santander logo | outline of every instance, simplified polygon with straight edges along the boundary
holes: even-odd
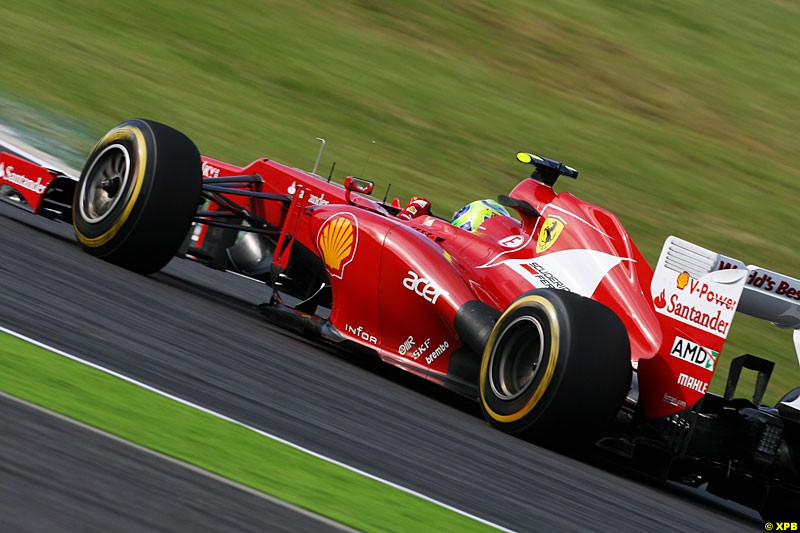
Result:
[[[667,304],[665,296],[665,290],[661,290],[663,291],[654,299],[654,303],[655,307],[659,309],[663,309],[666,305]]]
[[[7,165],[4,163],[0,163],[0,178],[19,187],[29,190],[37,194],[43,194],[47,187],[41,183],[42,178],[40,177],[35,181],[15,172],[13,166]]]

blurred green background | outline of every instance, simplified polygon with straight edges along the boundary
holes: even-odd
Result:
[[[393,195],[425,194],[444,216],[470,200],[505,193],[529,172],[513,158],[522,149],[560,159],[582,171],[579,181],[562,180],[556,187],[617,212],[646,257],[654,262],[666,236],[673,234],[746,261],[800,278],[798,221],[800,102],[800,2],[790,0],[662,2],[623,0],[498,1],[261,0],[83,1],[28,0],[0,6],[0,122],[77,167],[96,140],[113,125],[132,116],[164,121],[190,135],[206,155],[243,165],[263,155],[307,170],[313,166],[321,136],[329,141],[320,172],[336,161],[336,180],[352,173],[375,180],[379,197],[391,181]],[[773,402],[800,382],[800,372],[789,334],[747,317],[737,318],[711,390],[722,391],[730,357],[749,351],[778,361],[766,400]]]

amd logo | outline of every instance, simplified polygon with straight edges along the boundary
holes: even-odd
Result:
[[[676,336],[674,340],[670,355],[682,359],[707,370],[713,371],[718,354],[718,352],[711,350],[682,337]]]
[[[421,278],[415,271],[408,271],[408,277],[403,280],[403,286],[417,294],[433,304],[435,304],[441,295],[446,296],[450,294],[446,291],[444,291],[432,282],[425,278]]]

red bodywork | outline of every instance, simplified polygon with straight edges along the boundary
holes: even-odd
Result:
[[[254,187],[260,192],[291,195],[294,200],[288,209],[278,203],[244,198],[237,199],[243,206],[280,228],[322,259],[330,279],[333,302],[329,323],[345,338],[375,350],[385,360],[436,382],[446,383],[452,356],[462,345],[453,325],[457,311],[467,302],[478,299],[502,312],[517,296],[533,288],[551,287],[574,291],[607,305],[624,321],[630,339],[632,364],[637,368],[641,385],[640,400],[647,417],[660,417],[683,410],[703,398],[703,391],[677,381],[684,373],[707,385],[713,373],[669,354],[680,329],[681,336],[718,352],[724,340],[656,313],[650,290],[654,273],[615,215],[530,178],[523,180],[509,196],[529,202],[542,216],[520,215],[521,221],[505,217],[490,218],[474,234],[455,227],[445,220],[427,215],[407,222],[390,215],[380,203],[316,176],[263,158],[243,169],[204,157],[203,168],[204,178],[257,174],[263,181]],[[275,261],[282,261],[279,245]],[[299,216],[286,216],[294,209]],[[203,233],[197,245],[202,246]]]
[[[0,152],[0,186],[10,186],[21,196],[33,212],[39,214],[41,201],[49,185],[56,177],[56,173],[7,152]]]
[[[233,194],[225,197],[281,231],[272,263],[284,269],[289,261],[291,244],[297,243],[319,256],[327,272],[332,292],[330,323],[342,337],[375,350],[385,360],[443,385],[452,377],[452,356],[463,346],[453,323],[459,308],[476,299],[500,311],[529,289],[547,287],[572,291],[605,304],[618,315],[626,327],[640,386],[639,401],[646,417],[655,418],[679,412],[701,400],[714,372],[714,361],[704,367],[675,355],[675,346],[696,345],[717,353],[721,350],[725,335],[672,318],[664,311],[667,287],[653,287],[653,271],[614,214],[533,179],[525,179],[509,195],[530,204],[540,215],[520,214],[521,221],[508,217],[492,217],[474,232],[466,232],[437,217],[424,216],[408,221],[392,216],[380,202],[309,173],[262,158],[243,168],[203,156],[203,178],[209,183],[228,176],[254,176],[260,179],[238,186],[242,190],[285,196],[290,203]],[[56,175],[51,171],[5,152],[0,155],[0,183],[16,190],[34,213],[39,213],[49,185]],[[677,278],[670,297],[687,305],[692,290],[683,291]],[[208,228],[204,224],[194,237],[193,248],[202,250]],[[213,202],[210,210],[224,209]]]
[[[348,176],[343,186],[315,175],[262,158],[244,168],[203,157],[201,198],[208,200],[194,214],[191,235],[173,252],[173,243],[163,246],[165,263],[173,253],[221,270],[232,270],[272,285],[272,299],[261,307],[267,316],[285,325],[335,342],[350,341],[378,353],[383,360],[470,397],[481,396],[486,367],[498,352],[497,331],[508,332],[518,305],[546,296],[525,294],[535,288],[572,291],[603,304],[617,315],[626,329],[634,380],[612,428],[597,445],[667,477],[694,486],[707,482],[708,490],[759,510],[766,519],[795,508],[800,488],[797,437],[800,426],[798,388],[788,393],[775,408],[760,405],[773,363],[749,354],[733,359],[725,397],[706,393],[735,312],[739,311],[795,330],[794,341],[800,358],[800,280],[744,263],[674,237],[667,238],[653,270],[614,214],[565,193],[557,194],[552,186],[558,176],[576,177],[578,172],[559,162],[521,152],[516,157],[537,169],[498,202],[517,211],[518,218],[494,216],[470,233],[430,214],[407,220],[396,202],[386,206],[368,196],[373,184]],[[4,152],[0,154],[0,199],[53,219],[72,222],[77,186],[73,178]],[[571,387],[563,394],[572,410],[578,395],[587,403],[595,397],[586,388],[601,384],[625,386],[628,374],[624,359],[616,359],[625,374],[587,375],[577,373],[591,362],[591,349],[581,342],[581,359],[570,368]],[[606,312],[583,301],[587,313],[573,313],[562,295],[548,294],[569,326],[564,335],[581,336],[581,317],[602,316],[603,324],[620,333]],[[742,368],[759,372],[753,402],[733,396]],[[186,196],[187,218],[175,235],[178,242],[190,224],[195,198]],[[552,328],[550,360],[556,362],[561,345],[554,342],[560,329]],[[521,353],[519,328],[509,350]],[[533,363],[527,361],[508,363],[514,372]],[[113,194],[102,181],[93,194]],[[615,349],[624,350],[624,340],[613,334]],[[191,172],[185,176],[184,186],[197,185]],[[292,308],[283,303],[283,297],[299,298]],[[155,233],[150,232],[140,243],[152,244]],[[176,178],[166,171],[158,179]],[[151,228],[162,229],[154,216]]]

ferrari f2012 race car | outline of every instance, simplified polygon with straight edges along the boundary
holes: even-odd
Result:
[[[326,341],[365,347],[387,362],[478,401],[489,424],[512,434],[555,446],[594,444],[651,473],[699,487],[756,509],[769,521],[796,519],[800,508],[800,386],[789,392],[773,407],[761,403],[774,363],[749,354],[733,359],[724,396],[707,392],[735,312],[746,313],[794,331],[794,344],[800,358],[800,280],[749,264],[675,237],[667,238],[655,269],[651,268],[617,218],[605,210],[553,189],[558,177],[576,178],[579,172],[557,161],[521,151],[517,160],[532,166],[532,174],[497,201],[517,215],[488,217],[468,231],[434,215],[403,217],[399,205],[371,198],[372,182],[351,176],[340,185],[319,175],[260,158],[244,168],[201,156],[193,142],[174,128],[138,118],[116,126],[101,139],[90,154],[78,179],[8,153],[0,154],[0,197],[35,214],[71,223],[81,247],[93,255],[142,274],[157,272],[176,255],[221,270],[231,271],[266,282],[274,290],[262,309],[267,317],[287,327],[313,333]],[[752,398],[734,397],[743,369],[757,372],[757,385]]]

